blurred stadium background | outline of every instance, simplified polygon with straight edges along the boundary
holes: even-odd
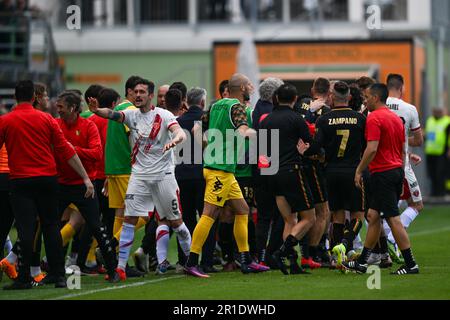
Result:
[[[91,83],[100,83],[123,92],[123,84],[129,75],[138,74],[153,80],[157,85],[181,81],[190,86],[201,86],[208,90],[210,100],[217,96],[216,85],[239,69],[253,70],[251,76],[258,81],[269,76],[276,76],[293,83],[303,92],[308,92],[314,78],[320,76],[351,81],[360,76],[366,75],[384,81],[388,73],[395,72],[405,75],[407,90],[406,100],[418,106],[423,126],[433,107],[440,106],[449,109],[450,69],[450,2],[446,0],[28,0],[0,0],[0,104],[13,105],[13,87],[18,79],[27,78],[48,83],[52,97],[65,88],[86,89]],[[367,7],[377,5],[381,9],[382,29],[369,29]],[[66,11],[70,5],[77,5],[81,10],[81,29],[69,30],[66,22],[72,15]],[[417,171],[424,193],[428,193],[425,168],[422,164]],[[245,60],[239,61],[239,45],[242,41]],[[423,150],[414,150],[422,156]]]

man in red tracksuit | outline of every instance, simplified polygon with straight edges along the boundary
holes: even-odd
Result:
[[[10,196],[12,209],[14,213],[18,235],[20,239],[19,276],[15,282],[3,289],[14,290],[31,289],[30,263],[32,252],[32,246],[35,233],[37,216],[41,222],[49,265],[49,273],[45,280],[46,285],[52,283],[58,288],[66,288],[63,251],[59,223],[57,195],[58,190],[56,161],[53,155],[58,154],[60,161],[67,164],[77,177],[83,177],[80,179],[83,196],[92,197],[94,188],[73,147],[68,143],[55,120],[50,115],[34,109],[33,104],[35,98],[33,81],[20,81],[15,88],[15,96],[18,104],[12,112],[0,118],[0,148],[5,144],[7,149],[10,174]]]
[[[99,132],[96,126],[92,121],[82,118],[79,114],[81,110],[81,96],[71,91],[65,91],[58,97],[56,106],[60,117],[57,121],[64,135],[67,139],[74,147],[82,162],[91,180],[95,180],[97,173],[97,163],[102,160],[102,146]],[[73,170],[63,161],[57,161],[59,177],[58,180],[60,186],[59,203],[60,214],[72,203],[78,208],[86,222],[86,226],[97,241],[104,258],[110,282],[115,282],[119,280],[115,270],[117,262],[115,256],[115,252],[111,246],[105,229],[100,220],[99,204],[96,195],[85,199],[83,189],[82,182]],[[77,265],[83,270],[88,253],[90,243],[80,243],[80,249],[77,261]],[[90,242],[91,237],[83,237],[84,241]]]

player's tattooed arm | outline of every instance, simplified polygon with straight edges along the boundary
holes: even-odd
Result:
[[[117,112],[107,108],[100,108],[98,100],[94,98],[88,98],[89,110],[95,114],[103,118],[108,119],[113,121],[122,122],[124,121],[124,117],[123,113]]]

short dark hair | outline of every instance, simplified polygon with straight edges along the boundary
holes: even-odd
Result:
[[[18,103],[19,102],[30,102],[32,101],[35,94],[34,83],[30,80],[26,80],[22,81],[19,81],[16,86],[15,89],[15,97]]]
[[[285,84],[280,87],[280,89],[279,87],[275,93],[276,96],[279,104],[290,104],[296,101],[298,94],[296,87],[291,84]]]
[[[120,98],[120,94],[116,91],[114,89],[108,88],[104,88],[106,89],[101,90],[98,96],[98,100],[100,108],[111,108],[114,102],[116,102]]]
[[[396,89],[394,90],[399,90],[403,87],[404,83],[404,79],[402,75],[398,74],[389,74],[387,78],[387,83],[386,83],[389,90]]]
[[[182,100],[186,99],[187,95],[187,89],[186,85],[182,82],[175,82],[170,86],[169,90],[173,89],[177,89],[181,92],[182,96]]]
[[[329,93],[330,89],[330,82],[329,80],[325,78],[320,77],[316,79],[313,84],[313,89],[316,93],[324,95],[325,94]]]
[[[356,80],[356,82],[360,90],[363,91],[367,89],[373,85],[377,82],[372,78],[365,76],[363,76]]]
[[[350,93],[352,98],[351,99],[349,103],[349,107],[353,110],[358,112],[360,111],[363,104],[364,103],[361,91],[357,86],[358,85],[353,85],[351,86],[350,87]]]
[[[348,84],[342,81],[337,81],[334,85],[334,91],[342,95],[348,95],[350,90]]]
[[[386,85],[381,83],[374,83],[370,88],[371,95],[379,97],[380,101],[385,104],[386,104],[387,100],[389,96],[389,91]]]
[[[167,110],[170,111],[175,114],[181,109],[182,99],[182,94],[180,90],[176,89],[171,89],[166,93],[165,97],[166,105]]]
[[[140,78],[138,81],[137,79],[133,88],[134,89],[135,89],[137,85],[143,85],[147,86],[149,95],[150,94],[153,94],[155,89],[155,84],[153,82],[146,79],[144,79]]]
[[[88,100],[88,98],[93,98],[98,99],[100,93],[105,87],[101,85],[97,84],[92,84],[94,85],[89,86],[87,90],[85,92],[84,96],[86,103]]]
[[[221,97],[223,97],[223,93],[224,94],[226,89],[230,90],[229,89],[229,80],[223,80],[219,85],[219,92]]]
[[[81,106],[82,96],[78,94],[75,90],[68,90],[63,92],[58,96],[57,100],[61,100],[69,106],[73,106],[75,107],[75,111],[80,112],[81,112]]]
[[[128,95],[128,90],[134,90],[134,89],[136,86],[138,81],[142,80],[142,78],[138,76],[131,76],[127,81],[125,85],[125,97],[129,96]]]

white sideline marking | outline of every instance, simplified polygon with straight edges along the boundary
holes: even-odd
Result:
[[[416,232],[412,233],[409,235],[410,237],[421,236],[428,235],[445,232],[450,231],[450,227],[444,227],[446,228],[434,229],[433,229],[425,231]]]
[[[137,287],[145,285],[150,284],[161,282],[174,279],[179,279],[185,277],[183,276],[174,276],[176,277],[164,278],[155,280],[138,282],[136,283],[126,285],[116,286],[105,288],[87,291],[76,294],[70,294],[54,298],[48,299],[49,300],[62,300],[74,298],[87,295],[94,294],[101,292],[111,291],[116,290],[134,287]]]

